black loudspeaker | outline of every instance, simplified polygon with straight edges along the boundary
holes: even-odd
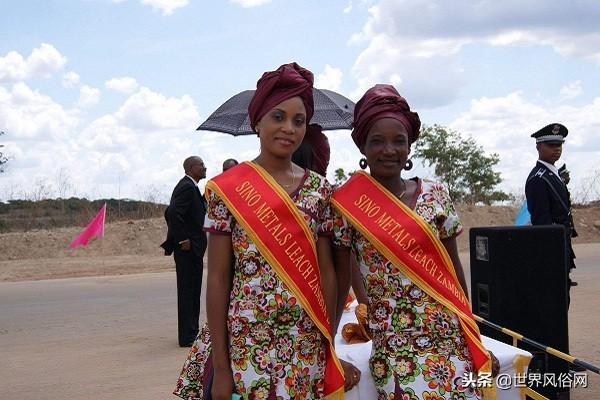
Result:
[[[488,227],[474,228],[470,230],[470,250],[471,296],[473,312],[487,320],[519,333],[528,338],[567,353],[569,352],[568,329],[568,273],[566,259],[566,248],[564,226],[548,226]],[[519,347],[531,352],[534,356],[529,367],[529,373],[540,373],[544,380],[544,374],[553,375],[558,381],[559,375],[569,373],[569,363],[520,342]],[[544,386],[531,386],[534,390],[551,399],[560,398],[568,398],[568,389],[550,383]],[[507,335],[479,323],[481,334],[511,344],[511,339]]]

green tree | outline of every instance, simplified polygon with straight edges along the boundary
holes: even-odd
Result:
[[[502,180],[499,172],[495,172],[492,168],[500,162],[497,154],[486,155],[482,147],[476,143],[473,138],[463,138],[460,133],[443,126],[434,125],[423,127],[415,149],[415,156],[421,159],[429,166],[433,165],[436,177],[447,184],[451,196],[454,201],[472,204],[481,202],[488,205],[495,201],[508,200],[512,197],[496,188]]]
[[[0,150],[0,173],[4,172],[4,165],[7,163],[8,159]],[[2,134],[3,136],[5,132],[4,131],[0,131],[0,137]],[[4,147],[4,145],[0,144],[0,148]]]
[[[343,168],[339,168],[334,171],[335,177],[334,176],[335,181],[334,184],[335,186],[339,186],[345,182],[348,178]]]

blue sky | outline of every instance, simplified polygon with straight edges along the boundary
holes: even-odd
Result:
[[[600,4],[594,1],[484,1],[380,0],[307,1],[265,0],[208,1],[188,0],[29,0],[4,2],[0,22],[0,128],[7,133],[0,138],[10,159],[6,172],[0,176],[0,200],[23,197],[70,195],[93,197],[123,197],[168,201],[171,189],[182,173],[181,160],[194,153],[204,157],[209,177],[218,173],[224,158],[251,159],[257,155],[258,142],[255,137],[234,138],[224,134],[194,131],[197,126],[224,101],[241,90],[252,88],[262,73],[294,60],[315,72],[317,87],[333,89],[355,100],[374,83],[393,83],[427,124],[441,123],[475,138],[488,152],[499,152],[504,191],[522,194],[524,180],[537,158],[531,133],[550,122],[562,122],[571,130],[562,156],[571,171],[573,192],[576,197],[599,172],[600,148],[600,33],[597,27]],[[346,130],[328,133],[332,146],[331,179],[334,168],[357,169],[360,156]],[[419,165],[413,173],[424,177],[431,173]]]

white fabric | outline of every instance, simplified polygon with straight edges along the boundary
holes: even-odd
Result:
[[[564,136],[560,135],[543,135],[545,136],[541,136],[536,139],[536,143],[543,143],[551,141],[554,142],[558,142],[556,141],[563,143],[565,140]]]
[[[561,176],[560,175],[556,166],[547,162],[540,160],[537,161],[545,166],[552,172],[557,176]]]
[[[350,345],[345,342],[341,335],[342,329],[345,324],[350,322],[357,323],[354,310],[358,303],[355,300],[350,306],[349,310],[345,310],[342,316],[335,339],[335,348],[338,357],[350,362],[361,370],[361,380],[353,389],[345,393],[345,400],[371,400],[377,398],[377,393],[374,382],[371,375],[368,362],[371,352],[371,342]],[[500,362],[500,374],[509,374],[512,379],[517,372],[514,368],[513,363],[514,359],[520,355],[532,358],[531,353],[484,336],[482,336],[482,342],[487,349],[493,352]],[[515,387],[509,389],[497,390],[497,400],[516,400],[520,399],[519,388]]]
[[[199,183],[194,180],[195,179],[190,176],[186,174],[184,175],[189,178],[194,184],[197,188],[198,186]]]

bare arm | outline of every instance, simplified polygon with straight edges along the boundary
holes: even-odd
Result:
[[[231,236],[225,235],[209,234],[208,241],[208,265],[207,288],[207,320],[212,343],[212,354],[215,373],[212,394],[214,399],[230,399],[233,388],[233,379],[230,365],[227,320],[231,280],[231,265],[233,258]]]
[[[336,306],[338,291],[336,280],[336,272],[333,263],[333,258],[331,248],[331,242],[330,237],[320,236],[317,241],[317,253],[322,286],[323,290],[323,294],[331,326],[331,334],[333,338],[335,336]]]
[[[333,256],[336,273],[336,284],[338,292],[336,302],[336,317],[334,325],[334,332],[337,332],[340,321],[346,301],[352,280],[352,272],[350,266],[350,249],[346,247],[334,246],[333,249]]]
[[[354,257],[351,257],[352,281],[352,287],[355,294],[357,300],[359,304],[364,304],[368,305],[369,303],[367,295],[364,286],[360,269]]]
[[[336,275],[336,280],[335,284],[337,288],[335,319],[332,327],[334,334],[337,333],[339,325],[352,279],[352,273],[350,263],[350,248],[338,246],[333,246],[333,258]],[[344,387],[346,392],[351,389],[359,382],[361,374],[360,370],[350,363],[340,358],[340,362],[344,372],[345,383]]]
[[[456,237],[454,236],[449,238],[443,239],[441,241],[448,253],[454,266],[459,282],[462,287],[467,299],[469,299],[468,287],[465,279],[464,272],[459,256],[458,251]]]

